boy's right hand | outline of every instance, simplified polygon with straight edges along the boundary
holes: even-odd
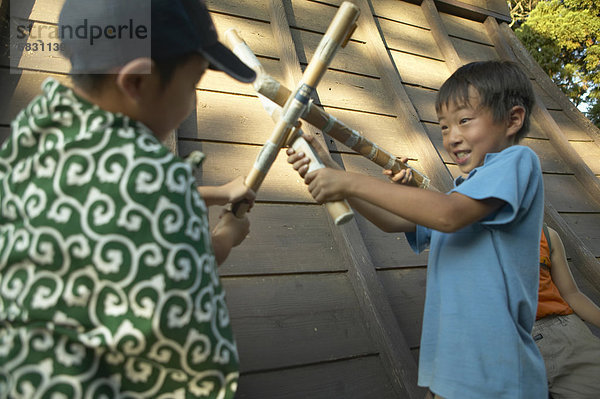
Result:
[[[334,161],[329,152],[316,138],[311,132],[304,132],[303,137],[313,148],[325,166],[335,169],[341,169],[339,165]],[[299,173],[302,178],[304,178],[308,170],[310,159],[302,152],[298,153],[297,154],[293,148],[288,148],[286,152],[288,156],[287,162],[291,164],[295,170]]]
[[[223,185],[222,187],[225,191],[227,198],[227,203],[236,203],[243,200],[247,201],[251,207],[256,197],[256,193],[244,184],[244,177],[240,176],[235,179]]]

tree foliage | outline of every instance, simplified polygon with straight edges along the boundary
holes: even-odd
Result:
[[[516,34],[538,63],[576,106],[585,103],[589,105],[587,115],[596,125],[600,125],[600,2],[596,0],[508,0],[513,20],[512,26]]]

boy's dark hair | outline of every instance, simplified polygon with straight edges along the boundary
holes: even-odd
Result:
[[[161,86],[164,89],[168,84],[172,78],[176,69],[191,59],[197,53],[189,53],[177,57],[164,59],[153,59],[160,78]],[[98,93],[102,88],[108,78],[115,75],[103,73],[97,74],[75,74],[71,75],[71,80],[80,88],[89,93]]]
[[[529,132],[531,114],[535,101],[535,97],[532,85],[528,77],[515,63],[507,61],[482,61],[467,64],[456,70],[444,83],[438,93],[435,106],[438,114],[443,106],[447,106],[451,103],[462,105],[469,104],[469,87],[476,89],[480,96],[480,106],[486,107],[491,110],[495,123],[508,119],[510,110],[514,106],[521,106],[526,110],[522,128],[514,135],[517,143]]]

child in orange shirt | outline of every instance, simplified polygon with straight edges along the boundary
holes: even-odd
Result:
[[[600,398],[600,339],[592,333],[582,320],[583,319],[600,328],[600,308],[579,290],[570,271],[561,239],[555,230],[544,226],[540,246],[540,278],[538,308],[532,334],[544,359],[548,379],[549,391],[553,398]]]

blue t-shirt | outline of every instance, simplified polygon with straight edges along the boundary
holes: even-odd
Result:
[[[418,225],[415,233],[408,233],[407,238],[412,248],[419,252],[430,246],[427,277],[427,286],[419,364],[419,385],[428,387],[443,398],[497,398],[524,399],[547,398],[547,392],[544,362],[531,336],[531,332],[536,313],[539,275],[539,245],[543,215],[543,182],[539,160],[533,150],[523,146],[512,146],[499,153],[487,154],[484,165],[473,170],[466,179],[457,178],[453,191],[478,200],[497,198],[507,203],[497,211],[480,221],[453,233],[442,233]]]

